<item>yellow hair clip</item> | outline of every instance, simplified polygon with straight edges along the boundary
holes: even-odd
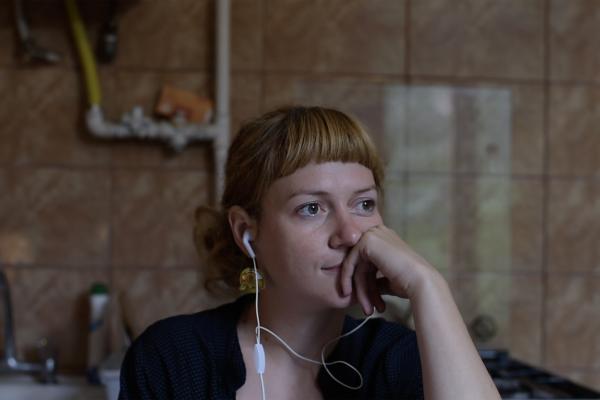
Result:
[[[240,276],[240,283],[239,290],[243,293],[256,293],[256,281],[253,268],[248,267],[241,271]],[[263,290],[265,286],[264,280],[258,271],[258,282],[259,290]]]

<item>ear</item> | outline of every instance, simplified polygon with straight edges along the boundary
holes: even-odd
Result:
[[[252,238],[256,238],[257,233],[255,220],[251,217],[248,214],[241,206],[232,206],[228,212],[228,220],[235,242],[240,249],[246,256],[250,257],[243,243],[243,234],[247,229],[250,233]]]

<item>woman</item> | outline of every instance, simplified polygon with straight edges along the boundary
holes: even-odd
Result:
[[[244,125],[231,145],[226,171],[226,186],[219,213],[199,209],[196,240],[207,261],[209,282],[235,287],[249,284],[258,288],[258,295],[244,295],[234,302],[209,311],[159,321],[145,331],[131,347],[122,366],[120,398],[239,399],[393,398],[398,399],[499,399],[499,395],[471,341],[447,285],[437,270],[416,254],[393,231],[384,226],[379,209],[384,169],[367,134],[353,119],[338,111],[317,107],[292,107],[274,111]],[[367,316],[384,308],[383,293],[410,299],[414,315],[415,331],[377,318],[362,323],[345,315],[346,308],[357,302]],[[348,365],[312,363],[297,357],[286,345],[298,354],[312,360],[345,361],[357,369],[356,373]],[[264,365],[253,359],[265,355]],[[212,225],[207,225],[208,215],[212,215]]]

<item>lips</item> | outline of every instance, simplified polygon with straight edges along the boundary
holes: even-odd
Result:
[[[342,265],[341,263],[336,265],[326,267],[322,267],[321,270],[322,270],[329,273],[336,273],[341,270]]]

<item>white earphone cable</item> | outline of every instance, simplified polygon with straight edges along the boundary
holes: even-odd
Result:
[[[254,274],[255,282],[255,309],[257,325],[255,332],[256,338],[256,345],[262,347],[261,340],[261,329],[258,305],[259,301],[259,281],[258,274],[255,257],[252,257]],[[263,376],[263,372],[258,372],[260,379],[261,386],[262,400],[266,400],[266,392],[264,380]]]
[[[260,344],[261,327],[258,307],[259,287],[259,275],[257,270],[256,261],[255,257],[252,257],[254,274],[255,282],[255,309],[257,325],[255,335],[256,333],[256,344]]]
[[[322,365],[329,376],[339,384],[345,387],[353,390],[357,390],[361,388],[363,384],[363,379],[361,374],[356,367],[345,361],[339,360],[328,362],[325,361],[325,354],[326,350],[331,344],[344,337],[350,335],[360,329],[368,320],[374,316],[374,313],[365,319],[356,327],[352,330],[331,340],[324,345],[321,351],[321,361],[314,360],[301,355],[292,348],[280,337],[274,332],[267,328],[261,326],[260,329],[270,334],[275,338],[290,352],[296,357],[308,362],[315,364]],[[355,372],[359,378],[360,382],[357,386],[351,386],[341,381],[334,376],[327,366],[338,364],[345,365]]]
[[[375,314],[374,313],[366,318],[356,327],[350,331],[331,340],[324,345],[321,351],[321,360],[319,361],[302,356],[293,349],[280,337],[276,333],[265,327],[261,326],[258,307],[259,301],[259,275],[257,269],[255,257],[252,257],[255,282],[255,309],[257,325],[255,330],[256,340],[256,345],[262,348],[261,339],[261,331],[263,330],[271,335],[275,338],[289,351],[298,358],[311,363],[322,365],[329,376],[340,385],[353,390],[359,390],[363,385],[363,377],[356,367],[345,361],[339,360],[328,362],[325,361],[325,353],[327,348],[333,343],[344,337],[348,336],[354,333],[364,326]],[[341,364],[346,366],[356,373],[361,383],[356,386],[351,386],[341,381],[335,377],[328,367],[328,365]],[[262,400],[266,400],[263,372],[259,372],[262,396]]]

